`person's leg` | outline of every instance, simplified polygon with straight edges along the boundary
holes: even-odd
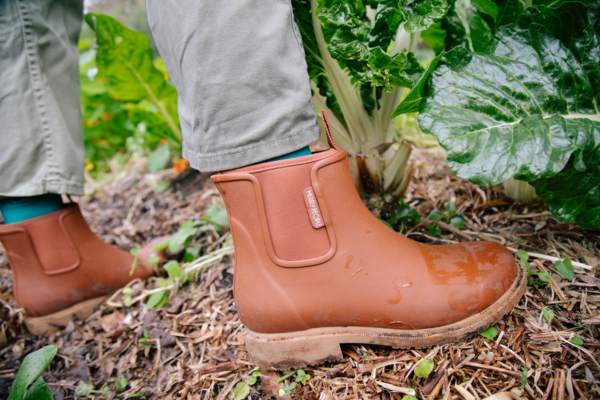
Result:
[[[19,306],[25,308],[30,317],[25,322],[33,333],[40,333],[52,325],[67,324],[73,314],[81,316],[93,310],[93,305],[111,291],[124,285],[136,277],[145,278],[154,272],[146,265],[139,265],[134,274],[130,275],[133,256],[103,242],[92,233],[76,205],[63,205],[60,194],[84,195],[83,176],[84,156],[79,85],[79,53],[77,44],[82,23],[82,0],[0,0],[0,208],[4,221],[0,226],[0,238],[13,273],[13,294]]]
[[[347,165],[346,154],[335,145],[328,130],[331,150],[290,159],[258,163],[299,149],[319,137],[309,100],[310,89],[299,36],[294,25],[290,0],[171,1],[148,0],[149,18],[155,41],[179,93],[179,110],[184,140],[184,155],[196,169],[221,171],[241,167],[211,176],[226,203],[235,249],[234,297],[239,317],[246,327],[243,340],[253,361],[263,368],[291,369],[342,358],[340,343],[366,343],[421,348],[459,340],[492,325],[516,304],[526,287],[526,271],[517,265],[512,254],[498,243],[463,243],[451,246],[432,246],[412,241],[385,226],[366,208],[355,189]],[[329,124],[323,114],[326,131]]]
[[[147,2],[148,18],[154,39],[179,95],[178,109],[183,137],[183,156],[193,168],[203,171],[227,170],[253,164],[300,150],[319,138],[320,131],[310,99],[311,93],[300,35],[294,22],[290,0],[225,0],[221,1],[185,0],[153,0]]]

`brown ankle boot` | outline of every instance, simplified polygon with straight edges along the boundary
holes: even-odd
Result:
[[[237,311],[246,328],[244,342],[251,357],[259,366],[286,369],[342,359],[340,343],[365,343],[405,348],[420,348],[457,341],[469,335],[486,329],[514,307],[526,289],[526,273],[506,248],[494,242],[472,242],[453,245],[428,245],[410,240],[385,226],[364,206],[355,189],[349,173],[345,154],[330,140],[333,149],[303,157],[255,165],[217,174],[212,177],[224,199],[234,240],[236,264],[234,282],[234,294]]]
[[[137,266],[133,275],[129,274],[132,266],[133,256],[104,242],[93,233],[83,218],[77,205],[71,205],[63,209],[49,214],[13,224],[0,225],[0,238],[13,273],[13,293],[18,305],[24,308],[30,316],[39,318],[30,318],[25,322],[31,332],[37,334],[42,333],[53,325],[64,326],[74,315],[83,318],[91,313],[96,305],[100,303],[106,295],[117,289],[122,287],[135,278],[145,279],[154,273],[153,269],[142,261]],[[145,249],[144,254],[149,255],[149,251]]]

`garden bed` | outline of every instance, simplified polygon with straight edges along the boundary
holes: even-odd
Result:
[[[494,326],[493,340],[477,334],[459,343],[418,350],[396,350],[380,346],[344,345],[344,361],[303,369],[310,379],[288,374],[264,371],[250,387],[249,398],[362,399],[400,399],[414,388],[417,398],[483,399],[503,391],[508,398],[555,399],[600,397],[599,334],[600,280],[596,277],[599,262],[600,234],[555,219],[543,204],[523,204],[510,201],[500,187],[484,188],[455,177],[447,168],[439,148],[414,151],[415,175],[406,195],[406,201],[426,217],[435,208],[443,210],[445,202],[453,202],[465,225],[460,229],[441,220],[436,223],[442,234],[433,237],[427,217],[419,223],[404,221],[394,227],[415,240],[440,244],[476,240],[494,240],[514,250],[523,249],[532,255],[529,259],[533,271],[547,271],[553,280],[530,285],[515,310]],[[85,383],[94,387],[89,397],[122,399],[138,396],[142,398],[226,399],[233,388],[245,389],[255,369],[243,345],[242,326],[236,312],[232,294],[233,257],[225,254],[199,267],[198,279],[172,290],[168,302],[160,309],[146,310],[142,300],[125,308],[119,293],[89,318],[43,336],[30,336],[22,325],[23,313],[17,308],[11,293],[11,273],[4,256],[0,252],[0,398],[7,397],[10,385],[25,355],[48,344],[58,347],[58,355],[43,375],[56,400],[76,397],[75,389]],[[114,179],[101,184],[89,179],[87,189],[94,192],[79,201],[90,227],[107,242],[128,250],[156,236],[174,233],[183,222],[195,219],[221,198],[207,175],[188,171],[180,175],[167,171],[148,175],[142,161],[132,159],[124,171],[114,171]],[[204,243],[203,254],[212,254],[224,246],[230,232],[226,230],[194,237],[196,243]],[[571,282],[558,275],[551,257],[575,260],[575,277]],[[433,372],[426,378],[416,378],[414,372],[420,360],[434,360]],[[131,284],[133,299],[154,288],[155,282]],[[391,214],[374,206],[378,199],[365,199],[374,213],[387,220]],[[162,181],[172,182],[169,188],[158,186]],[[554,315],[548,325],[548,309]],[[278,394],[287,388],[291,396]]]

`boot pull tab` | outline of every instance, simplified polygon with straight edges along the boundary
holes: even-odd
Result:
[[[339,151],[340,150],[338,146],[336,144],[333,138],[332,133],[327,114],[325,109],[322,109],[321,112],[322,119],[326,130],[327,138],[328,142],[330,146],[331,147]]]

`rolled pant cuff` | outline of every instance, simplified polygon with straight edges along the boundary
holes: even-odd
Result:
[[[225,171],[251,165],[277,157],[296,151],[318,140],[320,135],[320,129],[317,124],[296,134],[289,135],[279,140],[265,143],[260,143],[242,147],[230,153],[211,156],[201,155],[183,145],[182,152],[183,158],[189,162],[191,167],[200,171],[205,172]]]

